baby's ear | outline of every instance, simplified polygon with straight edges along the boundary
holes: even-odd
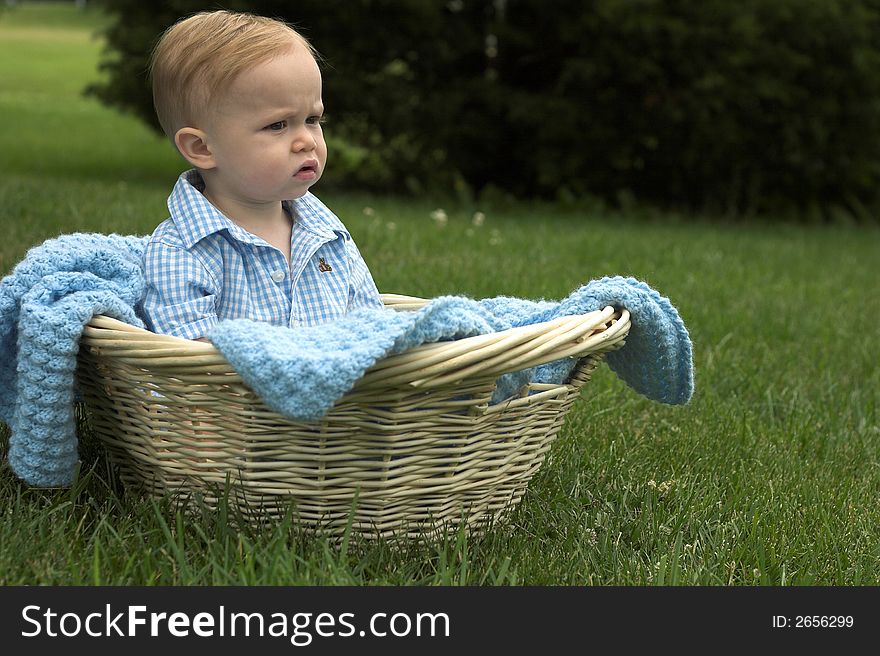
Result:
[[[177,131],[174,140],[175,144],[182,155],[190,164],[199,169],[204,170],[212,169],[216,167],[216,162],[208,144],[206,133],[199,129],[188,127],[184,127]]]

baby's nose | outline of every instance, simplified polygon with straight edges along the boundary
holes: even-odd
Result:
[[[292,149],[296,152],[306,150],[306,151],[315,149],[317,144],[315,138],[307,131],[301,131],[292,142]]]

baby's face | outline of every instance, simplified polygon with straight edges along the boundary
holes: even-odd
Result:
[[[326,161],[327,151],[321,124],[323,113],[321,73],[312,55],[302,45],[295,45],[286,53],[242,73],[236,77],[216,105],[207,126],[208,143],[214,156],[216,167],[212,172],[212,193],[235,197],[239,201],[262,203],[297,198],[303,195],[322,175]]]

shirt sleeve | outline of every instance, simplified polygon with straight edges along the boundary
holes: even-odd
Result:
[[[185,249],[158,241],[148,243],[145,255],[146,294],[143,304],[144,318],[149,331],[192,339],[203,337],[212,326],[217,323],[216,302],[220,289],[215,280],[194,254]]]
[[[347,244],[349,254],[351,261],[351,271],[348,306],[347,311],[362,307],[382,307],[383,304],[379,296],[379,292],[367,265],[353,241],[349,240]]]

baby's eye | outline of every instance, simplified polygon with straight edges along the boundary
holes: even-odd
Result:
[[[325,119],[323,115],[320,116],[316,115],[315,116],[311,116],[307,118],[306,122],[310,125],[319,125],[325,123]]]
[[[275,122],[265,127],[266,130],[275,131],[279,131],[285,129],[287,126],[287,121],[283,120],[281,121]]]

